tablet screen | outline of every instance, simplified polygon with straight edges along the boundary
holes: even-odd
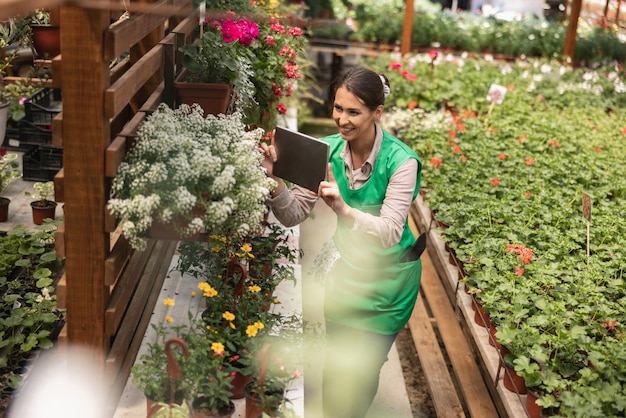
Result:
[[[327,167],[329,156],[329,145],[325,142],[308,135],[281,127],[275,129],[274,143],[277,155],[277,160],[273,166],[273,173],[278,177],[313,191],[317,192],[320,182],[325,180],[327,172]]]

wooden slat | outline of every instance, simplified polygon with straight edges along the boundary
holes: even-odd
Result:
[[[112,83],[116,82],[131,66],[130,57],[126,56],[115,65],[111,68],[110,77]]]
[[[63,128],[63,112],[59,112],[53,119],[52,123],[53,127],[52,132],[52,146],[62,147],[63,145],[62,126]]]
[[[465,399],[470,416],[478,418],[499,417],[498,413],[471,349],[444,288],[427,252],[422,257],[423,272],[421,282],[421,290],[425,296],[433,316],[436,318],[437,324],[444,346],[449,358],[464,399]]]
[[[129,357],[127,353],[136,353],[142,340],[150,320],[152,310],[159,296],[163,281],[169,268],[177,243],[173,241],[158,241],[153,250],[154,255],[149,262],[126,313],[124,317],[123,325],[115,337],[115,341],[111,348],[105,364],[107,381],[113,383],[117,378],[118,372],[125,369],[121,363],[132,364],[135,355]]]
[[[65,224],[63,221],[57,228],[55,232],[55,252],[58,257],[65,258]]]
[[[465,416],[461,402],[458,396],[440,347],[425,306],[422,295],[419,295],[414,311],[409,321],[409,325],[415,347],[425,374],[430,394],[438,417],[443,418],[452,417],[457,418]]]
[[[166,21],[166,17],[155,14],[145,15],[147,14],[134,14],[128,19],[115,25],[105,33],[105,44],[104,49],[105,59],[112,60],[120,56],[148,35],[152,31],[160,26],[163,26]],[[158,12],[158,9],[168,5],[169,0],[162,0],[153,4],[154,9]]]
[[[53,86],[56,88],[61,88],[62,84],[62,55],[57,55],[52,61],[51,73],[52,73]]]
[[[111,286],[114,285],[121,273],[131,254],[131,248],[127,239],[122,236],[117,241],[111,252],[105,261],[105,270],[104,281],[105,285]]]
[[[57,301],[56,301],[58,309],[66,309],[67,305],[67,285],[66,274],[63,274],[56,286],[56,295]]]
[[[117,172],[119,166],[123,160],[126,153],[126,146],[127,138],[125,137],[119,136],[115,138],[107,148],[105,155],[105,176],[112,178],[116,176]]]
[[[155,241],[150,240],[146,249],[142,251],[135,252],[131,257],[120,279],[113,290],[105,314],[105,334],[111,336],[115,335],[122,320],[131,299],[134,294],[145,268],[151,257]]]
[[[55,201],[58,202],[65,202],[64,195],[64,169],[63,166],[55,176],[53,180],[54,185]]]
[[[105,207],[104,210],[104,232],[108,233],[112,233],[116,231],[117,225],[117,221],[113,214]]]
[[[151,78],[161,67],[163,60],[163,49],[160,44],[151,49],[121,77],[105,91],[105,117],[112,118],[120,112],[132,99],[137,93]]]
[[[137,130],[145,118],[147,111],[154,111],[163,98],[163,85],[162,83],[156,91],[150,96],[142,106],[142,109],[134,115],[132,119],[125,125],[123,130],[119,134],[111,143],[107,148],[105,155],[105,175],[110,178],[115,177],[118,169],[125,156],[128,149],[128,138],[136,135]],[[107,231],[111,232],[115,228],[112,223],[113,229]]]

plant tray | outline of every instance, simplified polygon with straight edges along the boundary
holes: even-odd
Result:
[[[63,148],[49,145],[40,145],[39,150],[40,164],[42,168],[49,169],[59,169],[63,167]]]
[[[21,120],[19,124],[20,136],[20,147],[24,144],[31,144],[35,145],[46,144],[50,144],[52,141],[52,129],[48,129],[34,124],[25,120]]]
[[[25,120],[34,125],[39,125],[47,127],[51,126],[53,118],[62,111],[61,89],[44,88],[35,93],[30,99],[25,102],[25,109],[26,115]]]
[[[29,181],[49,181],[54,179],[54,177],[58,172],[60,168],[41,167],[41,152],[39,147],[33,147],[23,155],[23,168],[22,179]]]

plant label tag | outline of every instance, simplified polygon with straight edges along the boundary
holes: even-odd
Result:
[[[589,223],[591,223],[591,197],[588,193],[584,192],[582,192],[582,213],[585,220]]]
[[[501,105],[504,99],[507,90],[506,87],[493,83],[490,87],[486,100],[496,104]]]

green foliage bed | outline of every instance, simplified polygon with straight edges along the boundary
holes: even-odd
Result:
[[[499,62],[453,56],[437,57],[432,65],[430,55],[403,58],[380,57],[367,64],[391,77],[393,102],[385,124],[416,150],[424,162],[423,185],[426,201],[437,220],[450,226],[441,235],[462,263],[469,291],[477,294],[498,330],[496,339],[511,350],[510,360],[529,386],[544,393],[541,402],[552,416],[623,417],[626,407],[626,290],[625,278],[626,262],[626,95],[624,70],[616,64],[576,70],[554,61]],[[487,94],[493,82],[507,89],[501,105],[492,104]],[[582,213],[583,192],[591,197],[591,221],[587,256],[587,225]]]

